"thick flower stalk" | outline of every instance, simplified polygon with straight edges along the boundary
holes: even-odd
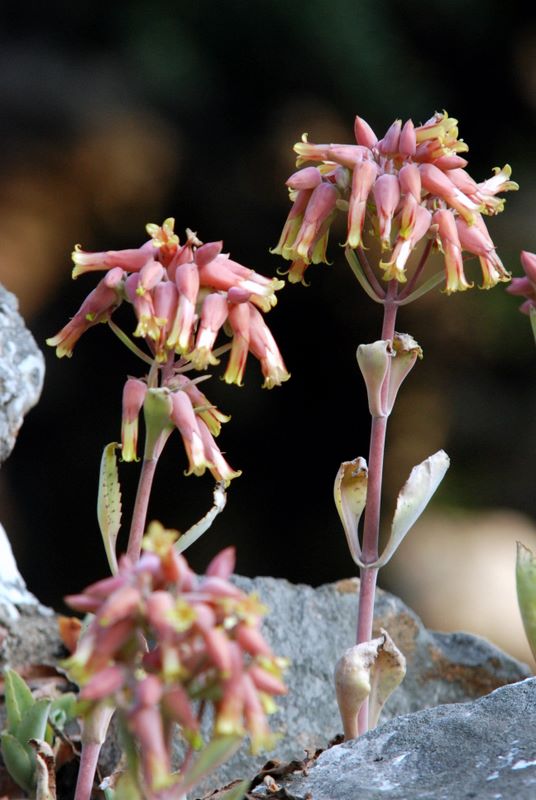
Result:
[[[411,336],[395,332],[398,309],[442,283],[447,295],[474,287],[474,282],[465,272],[466,259],[477,257],[481,271],[480,288],[487,289],[511,279],[487,229],[485,218],[502,212],[505,202],[497,195],[519,187],[510,179],[511,167],[495,168],[493,177],[478,183],[466,172],[468,147],[458,136],[457,122],[443,111],[417,127],[410,121],[396,120],[380,140],[364,119],[356,117],[353,144],[311,144],[305,134],[295,146],[298,170],[286,181],[293,204],[274,252],[292,263],[287,271],[290,283],[302,282],[309,265],[327,261],[328,237],[337,217],[344,216],[346,224],[345,256],[364,291],[384,308],[380,339],[358,347],[357,358],[367,390],[371,420],[371,431],[368,461],[361,457],[343,463],[335,481],[334,496],[354,562],[359,566],[361,577],[356,640],[359,648],[372,642],[375,591],[378,569],[387,563],[432,496],[448,468],[449,458],[442,450],[415,467],[399,495],[388,542],[382,553],[379,548],[384,454],[388,419],[400,386],[423,352]],[[371,721],[366,693],[359,701],[359,720],[355,720],[357,705],[343,694],[353,692],[350,683],[343,681],[339,701],[346,731],[364,733]],[[513,292],[527,297],[523,310],[533,305],[534,287],[529,277],[515,281]],[[444,266],[430,276],[426,269],[430,255],[440,253]],[[363,511],[364,517],[361,535],[358,529]]]
[[[426,123],[416,127],[410,119],[404,124],[396,119],[381,140],[359,116],[355,122],[355,144],[312,144],[305,135],[293,148],[298,155],[297,166],[309,164],[296,172],[286,181],[293,205],[279,242],[272,252],[292,262],[288,274],[290,282],[303,281],[304,272],[311,263],[326,262],[326,248],[331,226],[338,214],[345,214],[347,224],[346,248],[356,252],[371,293],[380,301],[386,297],[386,292],[367,262],[364,250],[375,239],[379,241],[382,255],[377,274],[384,280],[405,284],[412,273],[411,290],[420,275],[429,252],[437,249],[445,258],[445,292],[464,291],[474,285],[464,273],[464,258],[478,257],[482,274],[481,287],[488,289],[500,282],[509,280],[510,276],[497,254],[483,218],[503,211],[504,201],[497,194],[519,188],[510,178],[511,167],[495,168],[493,178],[477,183],[465,169],[468,163],[462,155],[469,148],[458,136],[457,121],[444,113],[437,113]],[[425,258],[412,269],[410,258],[418,248]],[[408,287],[400,287],[400,299],[408,295]]]
[[[138,754],[127,766],[143,798],[166,797],[165,790],[171,790],[170,798],[189,790],[187,768],[176,774],[171,769],[172,733],[176,727],[194,750],[205,748],[200,725],[207,703],[214,704],[212,739],[236,740],[249,735],[253,753],[272,748],[276,737],[270,730],[266,716],[275,709],[273,697],[287,692],[281,678],[285,661],[275,657],[260,630],[261,619],[266,610],[254,595],[248,596],[228,581],[235,564],[233,548],[222,551],[210,564],[204,576],[198,578],[174,548],[177,532],[164,529],[159,523],[152,523],[143,544],[142,558],[135,564],[124,556],[117,575],[89,586],[82,594],[65,598],[72,608],[95,615],[66,665],[72,678],[80,685],[85,717],[106,706],[118,708],[120,727],[131,744],[125,751]]]
[[[278,387],[290,377],[264,316],[277,302],[276,293],[285,284],[281,279],[265,277],[233,260],[222,251],[223,242],[202,243],[189,229],[182,245],[174,231],[174,220],[169,218],[160,226],[153,224],[146,226],[150,238],[138,248],[94,253],[75,248],[73,279],[88,272],[105,273],[74,316],[57,335],[47,340],[59,357],[70,357],[79,338],[90,328],[99,323],[107,323],[124,344],[145,363],[146,375],[129,377],[124,386],[121,438],[122,461],[138,461],[139,417],[143,410],[146,432],[142,466],[129,539],[128,554],[133,560],[138,557],[156,465],[166,441],[174,428],[180,432],[188,460],[187,474],[203,475],[207,469],[216,480],[226,485],[241,473],[229,465],[215,440],[228,417],[214,407],[196,384],[210,376],[191,377],[191,370],[204,370],[220,363],[220,356],[229,350],[230,354],[223,378],[228,383],[242,385],[247,359],[250,353],[259,361],[266,388]],[[122,303],[132,306],[135,322],[130,336],[120,329],[112,317]],[[224,331],[232,340],[223,345],[217,341]]]

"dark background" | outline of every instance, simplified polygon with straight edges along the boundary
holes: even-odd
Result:
[[[91,273],[71,282],[69,253],[76,241],[89,251],[141,245],[146,224],[174,215],[178,233],[191,226],[206,241],[222,239],[234,258],[268,276],[284,265],[267,250],[276,243],[289,206],[283,182],[294,169],[292,145],[307,130],[312,141],[351,141],[354,115],[359,112],[381,136],[395,117],[423,122],[443,107],[460,120],[460,135],[469,143],[469,172],[479,181],[491,175],[491,167],[509,162],[522,191],[508,196],[505,213],[489,223],[504,264],[519,275],[519,250],[536,250],[536,25],[517,2],[356,0],[169,2],[112,2],[102,14],[88,4],[4,5],[0,8],[0,280],[20,297],[21,309],[40,346],[63,326],[96,282]],[[234,542],[238,548],[238,572],[271,575],[317,584],[354,573],[332,500],[332,482],[340,461],[368,453],[369,418],[354,354],[358,343],[380,337],[381,310],[365,296],[345,264],[335,236],[330,246],[333,265],[310,268],[310,287],[286,286],[268,319],[293,377],[284,387],[262,391],[259,366],[251,358],[244,388],[228,387],[215,377],[204,387],[212,400],[233,417],[219,439],[230,463],[244,473],[230,488],[226,512],[188,554],[199,571],[220,548]],[[400,313],[398,329],[413,333],[426,353],[403,389],[390,428],[386,486],[387,506],[414,464],[444,446],[454,463],[435,501],[443,510],[510,508],[536,516],[534,383],[535,355],[528,320],[516,312],[518,302],[499,288],[446,297],[438,290]],[[139,367],[103,325],[83,337],[71,360],[58,361],[46,347],[47,375],[42,401],[24,423],[15,452],[2,470],[1,513],[28,585],[44,601],[58,606],[62,595],[107,572],[94,512],[101,447],[120,436],[121,391],[126,374],[139,374]],[[182,476],[186,462],[178,436],[172,436],[160,466],[150,516],[183,531],[206,512],[211,500],[212,479]],[[131,507],[137,467],[122,465],[125,515]]]

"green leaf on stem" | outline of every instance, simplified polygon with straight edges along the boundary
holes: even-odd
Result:
[[[15,734],[20,743],[24,746],[28,746],[28,753],[33,752],[27,744],[30,739],[44,740],[46,728],[51,701],[47,699],[42,699],[34,702],[32,706],[25,713],[17,726]]]
[[[204,517],[184,533],[180,537],[174,547],[179,554],[183,552],[210,528],[215,518],[225,507],[226,501],[225,485],[223,481],[217,483],[214,489],[213,496],[213,505]]]
[[[521,542],[517,542],[516,581],[518,603],[527,639],[534,657],[536,658],[536,558],[530,549],[524,546]]]
[[[192,767],[182,776],[179,782],[176,786],[177,790],[185,794],[193,788],[206,776],[231,757],[236,751],[240,745],[242,737],[229,735],[215,737],[200,753]]]
[[[9,773],[16,783],[28,793],[32,792],[34,786],[35,772],[35,763],[31,756],[27,750],[14,735],[5,732],[1,734],[1,752],[4,763]]]
[[[220,800],[243,800],[245,796],[250,783],[250,780],[243,780],[238,783],[234,786],[227,792],[221,796]]]
[[[359,522],[366,504],[368,473],[367,463],[361,456],[351,461],[343,462],[336,475],[334,486],[334,500],[346,537],[349,549],[353,560],[358,566],[362,566],[360,545],[358,531]]]
[[[416,521],[420,517],[443,478],[450,464],[449,458],[445,451],[440,450],[413,468],[407,481],[399,493],[388,542],[380,558],[368,566],[375,567],[382,567],[388,562],[404,538]]]
[[[35,701],[29,688],[26,683],[19,675],[16,671],[9,668],[5,670],[4,680],[5,684],[5,697],[7,717],[7,731],[14,735],[23,716],[33,705]]]
[[[118,474],[116,451],[120,446],[117,442],[113,442],[105,446],[101,460],[97,509],[98,521],[109,565],[112,573],[116,575],[118,568],[116,550],[116,543],[121,523],[121,493]]]

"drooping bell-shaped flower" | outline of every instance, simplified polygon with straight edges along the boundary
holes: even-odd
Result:
[[[98,323],[107,321],[117,306],[121,303],[122,299],[120,288],[125,274],[122,268],[114,266],[90,293],[74,316],[56,336],[47,339],[47,344],[56,348],[56,355],[61,358],[65,356],[70,357],[77,341],[89,328]]]
[[[137,461],[137,454],[138,426],[139,415],[144,403],[147,392],[147,385],[143,381],[133,378],[129,378],[126,382],[123,391],[122,436],[122,446],[121,453],[123,461]]]

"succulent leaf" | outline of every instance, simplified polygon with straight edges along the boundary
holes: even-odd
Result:
[[[382,567],[388,562],[404,538],[416,521],[420,517],[443,478],[450,464],[449,456],[441,449],[413,468],[407,481],[402,488],[399,494],[392,524],[390,537],[383,552],[378,561],[368,566]]]
[[[361,559],[361,550],[358,533],[359,522],[366,504],[368,472],[365,459],[359,457],[351,461],[343,462],[336,475],[334,487],[334,500],[344,530],[351,555],[355,563],[359,566],[363,566]]]
[[[115,441],[105,446],[101,460],[99,480],[99,487],[97,507],[97,517],[109,565],[113,574],[117,574],[116,542],[121,523],[121,493],[118,475],[116,449],[120,446]]]
[[[1,746],[2,758],[9,773],[16,783],[27,792],[31,793],[34,787],[35,775],[35,763],[26,749],[14,735],[5,732],[1,734]]]
[[[5,698],[7,714],[7,729],[9,733],[15,734],[16,729],[26,711],[29,710],[35,701],[29,688],[26,683],[16,671],[11,669],[6,669],[4,678],[5,682]]]
[[[518,603],[526,635],[533,654],[536,659],[536,558],[530,549],[525,546],[520,542],[517,543],[516,580]]]

